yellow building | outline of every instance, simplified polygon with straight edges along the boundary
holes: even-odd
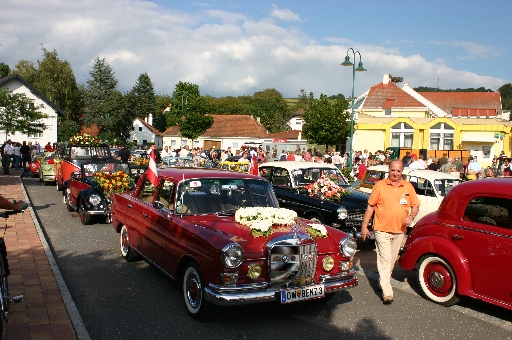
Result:
[[[439,150],[469,150],[471,154],[477,156],[482,166],[490,165],[493,157],[503,151],[510,157],[511,149],[510,137],[511,125],[507,117],[503,117],[499,92],[416,92],[406,84],[401,88],[390,81],[390,75],[384,74],[383,82],[373,86],[356,100],[354,106],[355,116],[354,151],[366,149],[373,152],[392,146],[416,149]]]

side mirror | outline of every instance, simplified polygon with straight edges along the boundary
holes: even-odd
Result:
[[[79,172],[72,172],[70,176],[72,178],[77,180],[81,178],[81,173]]]
[[[159,201],[155,201],[153,204],[153,206],[154,208],[159,210],[163,209],[164,205],[163,203]]]

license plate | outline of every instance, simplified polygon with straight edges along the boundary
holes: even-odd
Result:
[[[304,287],[299,288],[283,289],[280,291],[281,295],[281,302],[282,304],[294,302],[303,300],[307,300],[326,296],[325,295],[325,290],[324,285],[315,285]]]

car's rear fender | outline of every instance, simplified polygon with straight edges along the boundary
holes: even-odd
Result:
[[[452,242],[443,237],[435,236],[424,236],[414,239],[411,243],[407,243],[404,253],[400,256],[399,263],[400,267],[409,270],[413,270],[422,256],[431,254],[439,256],[445,259],[451,266],[455,272],[458,283],[458,293],[464,295],[471,290],[471,274],[468,262],[466,258],[459,248],[455,246]]]

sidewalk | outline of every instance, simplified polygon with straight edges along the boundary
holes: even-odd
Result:
[[[3,338],[20,340],[29,339],[77,339],[76,333],[66,308],[41,240],[31,214],[29,210],[19,214],[0,220],[0,235],[4,234],[4,230],[6,223],[5,239],[8,260],[11,274],[8,278],[9,296],[24,294],[26,298],[21,303],[10,303],[9,314],[9,321],[5,326]],[[21,171],[10,168],[10,175],[3,175],[3,169],[0,169],[0,195],[10,200],[26,200],[19,178]]]

